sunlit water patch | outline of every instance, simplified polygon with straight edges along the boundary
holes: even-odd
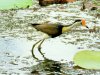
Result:
[[[25,38],[16,38],[10,37],[6,37],[4,38],[0,38],[0,58],[1,56],[0,60],[0,64],[1,62],[0,67],[1,71],[0,74],[25,74],[30,73],[31,69],[31,66],[34,64],[32,63],[36,64],[35,63],[31,55],[31,49],[32,45],[34,42],[35,41],[30,41]]]

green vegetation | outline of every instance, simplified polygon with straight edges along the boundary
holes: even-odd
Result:
[[[75,64],[83,68],[90,69],[100,69],[100,51],[93,51],[86,50],[78,52],[74,57],[74,60]]]
[[[32,0],[0,0],[0,10],[4,10],[13,9],[24,8],[28,7],[32,5]]]

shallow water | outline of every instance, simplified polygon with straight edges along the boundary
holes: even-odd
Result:
[[[80,26],[81,27],[76,28],[69,32],[67,32],[55,38],[46,39],[42,45],[42,51],[47,58],[57,61],[64,62],[69,62],[73,60],[73,55],[74,57],[75,53],[81,50],[100,50],[100,19],[98,18],[96,18],[87,12],[84,12],[80,11],[80,9],[75,10],[75,7],[78,7],[79,2],[77,2],[73,4],[72,3],[61,5],[60,4],[56,5],[51,5],[43,8],[38,6],[39,5],[35,5],[32,7],[36,9],[34,10],[32,9],[18,10],[0,11],[0,52],[0,57],[1,55],[0,62],[0,73],[4,75],[9,75],[7,74],[16,75],[20,75],[18,74],[25,75],[29,75],[32,70],[32,66],[37,64],[37,63],[33,58],[31,54],[31,50],[34,43],[35,44],[38,40],[43,39],[43,35],[42,37],[41,35],[45,34],[38,31],[37,31],[29,26],[29,23],[44,23],[42,22],[56,23],[69,24],[75,20],[73,19],[81,18],[85,18],[87,21],[87,25],[91,28],[93,28],[94,25],[98,26],[97,31],[92,33],[89,33],[88,29],[85,28]],[[35,55],[41,60],[43,60],[43,58],[38,51],[36,47],[35,50]],[[94,20],[95,22],[92,21]],[[43,75],[42,73],[41,75]]]

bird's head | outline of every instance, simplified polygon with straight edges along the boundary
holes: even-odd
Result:
[[[76,25],[80,25],[80,24],[85,27],[88,28],[89,28],[86,24],[86,20],[84,19],[79,19],[75,20],[73,24],[77,23],[76,24]]]
[[[89,29],[89,28],[86,24],[86,23],[85,19],[79,19],[75,20],[72,24],[64,26],[63,25],[62,32],[62,33],[66,32],[70,30],[72,29],[70,28],[74,28],[76,26],[80,26],[81,25]]]

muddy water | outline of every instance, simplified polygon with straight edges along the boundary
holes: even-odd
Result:
[[[85,12],[80,11],[80,2],[75,2],[77,3],[72,3],[61,5],[52,5],[45,7],[39,7],[38,5],[34,5],[31,9],[19,10],[0,11],[0,74],[3,75],[28,75],[30,74],[32,70],[32,66],[37,64],[37,62],[33,58],[31,52],[32,47],[38,40],[43,39],[43,35],[42,37],[41,35],[45,34],[35,30],[34,28],[30,27],[30,24],[28,23],[41,23],[45,22],[54,23],[60,23],[65,24],[63,25],[69,24],[75,20],[73,19],[84,18],[85,18],[87,22],[87,25],[92,29],[95,24],[97,27],[97,28],[96,32],[90,33],[89,33],[88,29],[85,28],[80,26],[81,27],[77,27],[71,31],[63,34],[62,35],[55,38],[46,39],[42,45],[42,51],[46,57],[53,60],[58,61],[64,62],[69,61],[69,62],[73,60],[73,57],[75,53],[81,50],[100,50],[100,19],[94,16],[94,15],[99,12],[97,11],[93,14],[94,10],[93,12],[87,11],[83,11]],[[35,51],[35,54],[41,61],[43,58],[38,51],[36,46],[34,53]],[[45,75],[44,73],[40,75]],[[78,9],[75,8],[77,7]]]

